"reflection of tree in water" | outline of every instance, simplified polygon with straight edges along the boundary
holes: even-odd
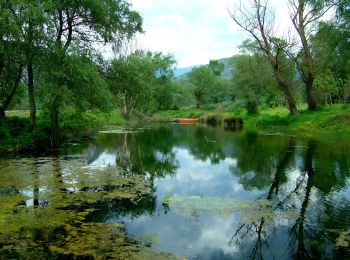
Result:
[[[264,245],[271,254],[272,254],[269,248],[268,240],[269,232],[268,227],[274,220],[272,209],[269,205],[264,205],[260,208],[253,209],[253,211],[257,210],[261,212],[251,212],[250,214],[257,214],[257,218],[249,223],[245,223],[240,226],[236,231],[230,241],[230,245],[233,245],[236,240],[245,239],[253,235],[256,239],[256,241],[253,245],[251,249],[250,258],[254,259],[256,258],[261,259],[265,258],[263,256]],[[266,199],[270,201],[274,200],[274,196],[277,196],[280,189],[280,185],[284,183],[287,179],[285,175],[285,170],[293,157],[294,153],[295,142],[295,138],[290,138],[289,143],[285,151],[284,156],[279,160],[275,169],[275,173],[267,195],[266,194]],[[269,169],[274,167],[269,166]],[[252,179],[254,184],[256,182]],[[267,155],[271,157],[271,154]]]
[[[265,199],[271,202],[271,206],[263,208],[262,207],[255,209],[256,218],[252,221],[243,224],[236,230],[229,244],[233,245],[236,242],[240,243],[252,236],[255,237],[255,241],[251,247],[249,255],[252,259],[262,259],[267,256],[274,257],[269,243],[278,227],[278,222],[288,218],[288,212],[292,212],[297,213],[297,217],[290,218],[289,221],[295,219],[294,224],[290,226],[290,241],[288,251],[290,255],[297,259],[324,258],[331,258],[333,254],[334,244],[334,239],[330,238],[322,225],[319,221],[320,217],[329,214],[321,211],[322,206],[318,204],[317,210],[310,208],[310,203],[316,191],[320,201],[324,201],[324,196],[331,191],[335,187],[340,187],[346,184],[346,176],[349,176],[349,170],[345,168],[347,161],[342,156],[337,161],[333,156],[326,157],[323,150],[316,150],[316,143],[313,141],[309,141],[305,156],[303,156],[303,168],[293,187],[287,183],[287,178],[285,172],[292,158],[295,151],[295,139],[290,137],[290,142],[284,156],[279,159],[274,171],[275,173]],[[326,174],[326,178],[330,176],[335,177],[336,172],[338,177],[329,182],[327,179],[323,179],[322,169],[317,165],[318,161],[322,165],[326,166],[330,173]],[[254,178],[252,178],[252,185],[255,185]],[[319,215],[315,218],[315,213]],[[339,167],[340,163],[344,166]],[[315,151],[319,151],[320,155]]]
[[[281,166],[280,165],[284,160],[287,155],[288,160],[292,160],[291,151],[295,148],[290,143],[292,139],[295,143],[294,139],[276,136],[260,136],[254,133],[248,133],[242,138],[238,140],[238,147],[235,156],[237,160],[237,166],[231,169],[234,174],[240,177],[240,183],[248,190],[255,188],[262,189],[270,185],[271,181],[276,180],[276,176],[272,176],[272,173]],[[277,180],[281,182],[286,181],[285,174]]]
[[[225,136],[223,132],[219,133],[217,128],[207,128],[203,127],[198,127],[194,129],[193,137],[192,135],[188,140],[187,139],[190,153],[197,159],[204,161],[208,159],[210,160],[212,164],[219,164],[221,160],[225,160],[226,156],[223,149],[224,147],[222,140],[220,140],[220,134],[222,134],[221,136]]]
[[[124,176],[137,175],[149,175],[151,179],[164,177],[168,175],[173,175],[178,167],[178,163],[176,160],[174,151],[172,149],[173,145],[171,140],[166,139],[168,135],[170,139],[171,133],[168,133],[168,129],[164,128],[160,128],[155,131],[146,130],[142,133],[126,134],[118,140],[117,146],[115,151],[117,158],[117,166],[121,169]]]

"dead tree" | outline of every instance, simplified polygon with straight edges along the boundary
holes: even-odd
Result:
[[[277,40],[274,16],[268,9],[268,0],[246,0],[244,1],[240,1],[238,5],[234,7],[234,9],[228,11],[231,17],[237,25],[252,36],[258,44],[259,51],[265,55],[271,65],[275,77],[278,83],[278,86],[285,96],[287,100],[289,109],[291,114],[297,114],[298,112],[292,90],[292,84],[290,80],[286,78],[283,72],[285,68],[284,48],[286,48],[286,44],[281,44],[282,40]]]

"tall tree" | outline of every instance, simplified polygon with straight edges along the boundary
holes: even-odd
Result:
[[[314,94],[313,85],[315,77],[315,66],[313,57],[311,51],[311,45],[310,41],[311,29],[310,27],[315,25],[315,24],[334,4],[328,4],[324,1],[298,0],[289,0],[289,5],[291,14],[290,15],[294,27],[298,34],[301,42],[302,48],[301,50],[295,59],[298,68],[301,74],[305,87],[308,105],[308,109],[312,111],[316,109],[316,100]]]
[[[51,96],[48,106],[50,112],[51,122],[51,137],[53,146],[57,147],[59,143],[58,120],[60,106],[64,99],[64,94],[68,86],[74,88],[77,84],[71,84],[65,70],[64,65],[71,60],[70,55],[74,53],[89,55],[94,54],[96,46],[106,43],[111,43],[116,50],[124,40],[130,38],[137,32],[142,32],[142,18],[138,13],[132,10],[129,2],[122,0],[98,1],[81,1],[77,0],[69,1],[63,1],[53,0],[46,10],[46,15],[49,17],[48,22],[45,26],[47,39],[47,45],[49,53],[48,66],[51,66],[50,61],[54,61],[50,69],[52,73],[46,73],[53,76],[51,82]]]
[[[284,77],[285,63],[286,58],[283,52],[288,46],[287,42],[276,37],[275,22],[273,14],[268,9],[268,0],[250,0],[245,2],[240,1],[238,6],[234,8],[233,12],[230,11],[230,15],[236,24],[251,35],[255,39],[258,44],[258,49],[266,56],[270,63],[275,77],[278,83],[279,88],[284,94],[287,100],[289,109],[291,114],[295,114],[298,113],[295,100],[292,91],[293,87],[292,83]]]

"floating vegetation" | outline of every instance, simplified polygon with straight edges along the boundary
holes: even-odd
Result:
[[[197,217],[204,214],[209,214],[223,217],[231,215],[233,212],[250,208],[257,202],[246,200],[240,200],[232,198],[226,197],[215,197],[193,196],[170,196],[168,195],[163,197],[163,206],[165,205],[169,207],[175,214],[186,217]]]
[[[241,217],[243,222],[246,223],[254,223],[262,219],[266,221],[270,220],[274,220],[276,217],[275,213],[272,208],[272,202],[266,199],[262,199],[257,201],[249,207],[242,210]]]
[[[115,167],[99,170],[85,169],[83,160],[66,161],[61,158],[43,158],[41,159],[26,159],[3,162],[0,171],[2,181],[0,185],[0,255],[7,259],[24,258],[28,259],[61,258],[116,259],[170,259],[171,255],[155,252],[145,246],[144,242],[129,237],[122,223],[111,224],[92,222],[91,218],[101,205],[122,202],[127,202],[134,204],[151,193],[151,182],[142,176],[119,177]]]
[[[119,128],[115,129],[103,130],[99,131],[99,133],[108,134],[126,134],[140,132],[144,129],[140,128],[134,129],[128,128]]]
[[[350,230],[346,230],[348,231],[343,231],[341,232],[336,240],[336,246],[341,248],[345,248],[349,250],[350,252]]]

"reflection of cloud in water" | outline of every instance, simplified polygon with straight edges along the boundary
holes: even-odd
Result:
[[[116,154],[112,154],[107,152],[104,152],[100,154],[97,159],[96,159],[87,166],[84,168],[95,169],[99,169],[108,167],[112,166],[116,166],[116,158],[117,158]]]
[[[172,207],[167,215],[163,213],[162,201],[165,195],[179,195],[186,196],[201,195],[217,197],[231,197],[235,199],[255,200],[257,198],[262,196],[265,192],[256,190],[245,191],[243,186],[239,182],[239,178],[231,173],[230,169],[238,167],[236,159],[228,158],[221,160],[219,164],[212,165],[210,160],[204,161],[197,160],[190,154],[188,150],[180,148],[174,148],[174,152],[179,163],[179,167],[174,176],[169,176],[155,180],[157,200],[157,212],[154,216],[145,215],[135,218],[124,217],[120,218],[117,216],[109,220],[110,222],[123,221],[126,225],[128,232],[133,235],[138,236],[157,236],[158,242],[152,245],[156,249],[181,255],[200,258],[206,251],[208,254],[208,259],[215,259],[216,256],[229,257],[233,257],[238,253],[239,249],[234,245],[228,245],[235,229],[239,227],[240,220],[238,211],[228,216],[220,216],[208,214],[198,214],[193,217],[185,217],[174,214]]]
[[[191,155],[188,150],[177,148],[176,151],[176,158],[181,166],[177,169],[175,177],[168,176],[163,179],[158,179],[156,182],[158,194],[162,197],[165,195],[195,195],[218,196],[232,196],[236,198],[254,199],[263,194],[261,191],[255,190],[246,192],[243,187],[239,182],[239,178],[233,175],[230,169],[237,167],[237,159],[227,158],[223,160],[218,164],[212,165],[210,160],[204,161],[197,160]]]
[[[239,220],[239,214],[236,214],[229,217],[222,217],[207,215],[203,216],[199,216],[199,222],[195,223],[193,219],[177,216],[171,213],[167,215],[161,213],[156,216],[142,216],[133,220],[126,218],[121,220],[126,224],[127,229],[130,234],[153,236],[157,237],[157,243],[153,244],[153,248],[167,252],[171,252],[189,257],[194,257],[204,250],[215,251],[219,250],[226,255],[231,255],[238,252],[238,247],[231,247],[228,245],[234,229],[237,225]]]

